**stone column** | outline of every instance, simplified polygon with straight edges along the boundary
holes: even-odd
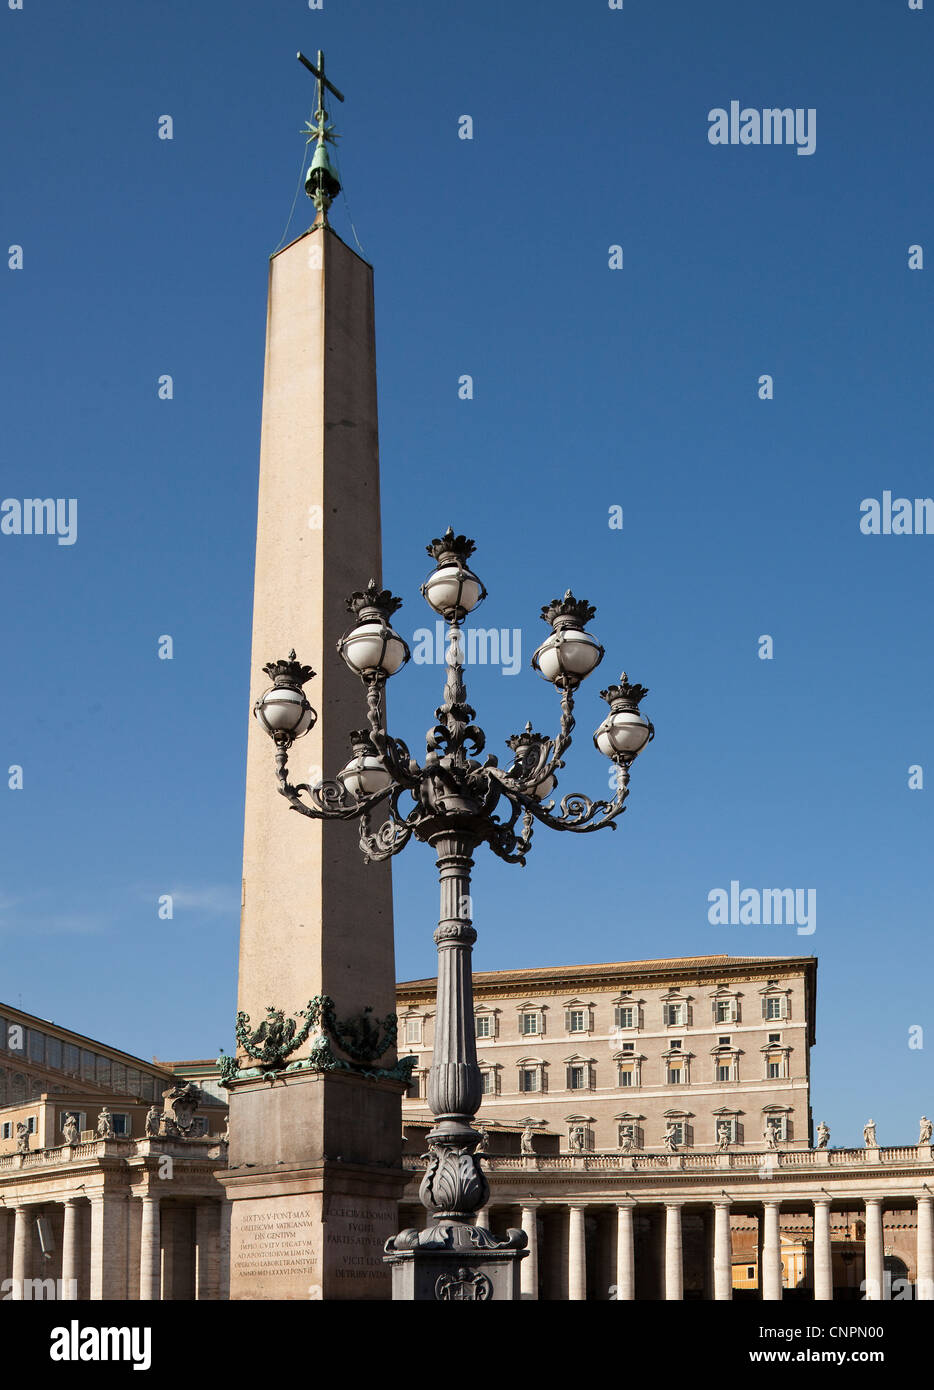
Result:
[[[572,1204],[569,1208],[569,1262],[568,1267],[569,1301],[584,1301],[586,1297],[586,1256],[584,1208],[582,1204]]]
[[[218,1222],[219,1211],[217,1202],[203,1201],[196,1206],[195,1217],[196,1242],[195,1285],[195,1299],[201,1301],[216,1301],[219,1297]]]
[[[833,1301],[832,1249],[831,1244],[830,1211],[831,1202],[829,1198],[821,1198],[813,1200],[814,1301]]]
[[[616,1271],[617,1301],[632,1301],[635,1296],[633,1216],[635,1201],[617,1202],[617,1250]]]
[[[0,1281],[4,1280],[9,1277],[10,1271],[8,1265],[8,1258],[7,1254],[8,1246],[9,1218],[12,1208],[0,1204]]]
[[[919,1300],[934,1301],[934,1198],[929,1195],[922,1195],[917,1197],[917,1213],[916,1290],[915,1297]]]
[[[62,1243],[62,1272],[61,1299],[74,1300],[78,1299],[81,1264],[81,1246],[78,1203],[78,1198],[67,1198],[64,1202],[64,1219]]]
[[[223,1300],[229,1298],[230,1274],[230,1244],[231,1206],[229,1202],[223,1200],[220,1205],[219,1216],[218,1250],[219,1262],[219,1297]]]
[[[140,1301],[161,1301],[161,1251],[160,1228],[160,1197],[146,1193],[141,1196],[142,1211],[140,1255],[140,1280],[139,1295]]]
[[[763,1203],[764,1219],[764,1235],[762,1251],[762,1298],[766,1301],[778,1301],[782,1299],[782,1281],[781,1248],[779,1219],[780,1205],[778,1201],[768,1201]]]
[[[125,1300],[127,1295],[127,1246],[128,1200],[124,1192],[103,1191],[93,1195],[91,1199],[90,1299],[94,1301],[111,1300]]]
[[[683,1262],[682,1251],[681,1206],[680,1202],[667,1202],[665,1206],[666,1211],[665,1230],[665,1299],[670,1301],[683,1299]]]
[[[29,1246],[31,1235],[29,1220],[29,1208],[21,1203],[15,1208],[13,1253],[12,1262],[12,1277],[13,1281],[12,1300],[24,1300],[24,1285],[29,1273]]]
[[[713,1271],[714,1299],[719,1301],[732,1299],[732,1251],[730,1221],[731,1202],[727,1199],[714,1202],[714,1267]]]
[[[537,1223],[538,1203],[527,1203],[521,1207],[521,1227],[528,1239],[528,1255],[522,1262],[520,1268],[520,1295],[522,1300],[537,1300],[539,1295]]]
[[[878,1197],[865,1198],[865,1263],[866,1301],[879,1301],[883,1300],[884,1282],[883,1230],[882,1217],[882,1199]]]

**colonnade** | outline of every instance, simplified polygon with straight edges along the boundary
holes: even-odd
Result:
[[[733,1214],[758,1219],[758,1254],[750,1257],[757,1269],[758,1296],[768,1302],[785,1297],[781,1221],[782,1212],[810,1215],[810,1280],[805,1295],[822,1302],[834,1299],[831,1212],[835,1201],[851,1213],[855,1207],[864,1226],[865,1275],[861,1293],[870,1302],[891,1296],[885,1280],[884,1207],[912,1211],[916,1221],[916,1275],[911,1297],[934,1302],[934,1196],[926,1192],[887,1201],[881,1196],[769,1197],[753,1201],[746,1197],[686,1198],[523,1200],[516,1198],[494,1203],[478,1215],[480,1223],[490,1225],[496,1234],[504,1234],[506,1225],[515,1225],[516,1209],[528,1240],[528,1254],[521,1264],[522,1299],[556,1296],[543,1291],[545,1283],[570,1301],[609,1297],[628,1302],[637,1297],[638,1254],[634,1220],[641,1215],[651,1217],[651,1277],[658,1297],[674,1301],[684,1299],[686,1274],[693,1274],[690,1294],[720,1301],[733,1298]],[[589,1226],[600,1226],[601,1259],[605,1268],[608,1220],[615,1253],[615,1289],[588,1289]],[[684,1211],[702,1220],[704,1236],[704,1269],[691,1269],[690,1260],[699,1258],[696,1239],[689,1257],[684,1240]]]
[[[226,1296],[230,1244],[229,1204],[220,1200],[191,1198],[165,1200],[157,1193],[132,1194],[124,1190],[108,1190],[33,1201],[6,1202],[0,1209],[0,1284],[3,1296],[12,1299],[138,1299],[145,1302],[183,1297],[213,1301]],[[177,1242],[173,1237],[178,1223],[184,1223],[185,1236]],[[44,1250],[37,1224],[45,1218],[44,1233],[48,1248]]]

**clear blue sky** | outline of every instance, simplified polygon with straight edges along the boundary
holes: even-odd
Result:
[[[930,387],[934,218],[930,71],[934,14],[891,0],[786,0],[780,7],[733,2],[475,3],[224,3],[26,2],[0,14],[0,111],[5,134],[2,215],[2,498],[77,497],[78,542],[0,534],[3,592],[1,998],[145,1056],[207,1056],[232,1043],[267,256],[280,239],[293,198],[313,85],[293,54],[322,47],[347,103],[335,111],[348,204],[376,280],[386,582],[407,598],[399,624],[408,635],[431,617],[416,590],[428,567],[423,544],[450,522],[478,539],[477,565],[491,592],[476,621],[523,631],[523,672],[477,669],[469,687],[492,750],[526,721],[550,730],[558,702],[526,662],[545,632],[539,607],[570,585],[594,602],[607,661],[584,688],[564,789],[604,790],[606,765],[589,743],[604,708],[597,693],[622,667],[647,686],[658,738],[635,768],[630,807],[615,835],[540,835],[526,870],[480,855],[475,892],[478,969],[694,954],[817,954],[820,960],[813,1102],[839,1142],[856,1142],[870,1113],[883,1143],[911,1140],[931,1095],[932,575],[934,536],[863,536],[858,521],[863,497],[932,495]],[[395,864],[398,976],[433,974],[436,895],[431,852],[414,844]],[[817,928],[710,925],[707,894],[730,884],[817,890]],[[816,148],[711,145],[707,112],[730,105],[816,109]],[[412,665],[391,687],[394,730],[417,746],[441,692],[440,671]],[[930,268],[908,270],[908,246],[922,243]],[[157,897],[175,893],[175,919],[158,921]],[[332,223],[352,245],[346,205],[337,204]],[[174,661],[156,659],[160,634],[174,637]],[[157,399],[159,374],[174,376],[174,400]],[[9,765],[24,766],[24,789],[6,789]],[[460,374],[474,376],[475,399],[458,400]],[[24,269],[5,269],[11,244],[23,246]],[[160,115],[173,116],[174,140],[156,139]],[[774,400],[757,398],[761,374],[774,376]],[[774,638],[774,660],[758,659],[760,635]],[[472,142],[456,135],[462,114],[475,120]],[[908,1049],[912,1025],[925,1028],[925,1049]],[[624,269],[607,268],[612,244],[624,247]],[[302,193],[293,234],[312,220]],[[623,506],[623,531],[608,527],[611,506]],[[914,763],[929,785],[908,790]]]

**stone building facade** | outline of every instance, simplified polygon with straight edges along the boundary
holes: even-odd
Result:
[[[480,1119],[495,1129],[500,1123],[531,1120],[538,1131],[560,1136],[561,1147],[595,1151],[714,1151],[720,1148],[807,1148],[811,1141],[809,1046],[813,1045],[817,961],[812,957],[732,957],[721,956],[476,973],[474,983],[478,1062],[485,1082]],[[427,979],[399,984],[400,1050],[419,1057],[412,1089],[403,1105],[405,1121],[429,1119],[426,1096],[433,1041],[435,980]]]

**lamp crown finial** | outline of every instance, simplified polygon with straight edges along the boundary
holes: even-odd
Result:
[[[606,701],[611,707],[616,705],[636,709],[643,698],[649,693],[648,688],[640,684],[629,682],[627,674],[624,670],[620,675],[619,682],[600,692],[600,697]]]
[[[365,590],[354,592],[346,601],[346,607],[360,621],[364,621],[371,617],[383,617],[387,622],[402,605],[402,599],[394,596],[389,589],[379,589],[372,577]]]
[[[476,549],[475,542],[471,539],[464,535],[455,535],[453,528],[449,526],[442,537],[433,539],[426,547],[426,552],[439,563],[453,561],[458,561],[464,565]]]
[[[549,604],[542,607],[541,614],[542,619],[554,627],[559,620],[564,620],[560,626],[582,627],[594,617],[597,609],[586,600],[576,598],[569,588],[562,599],[555,599]]]

